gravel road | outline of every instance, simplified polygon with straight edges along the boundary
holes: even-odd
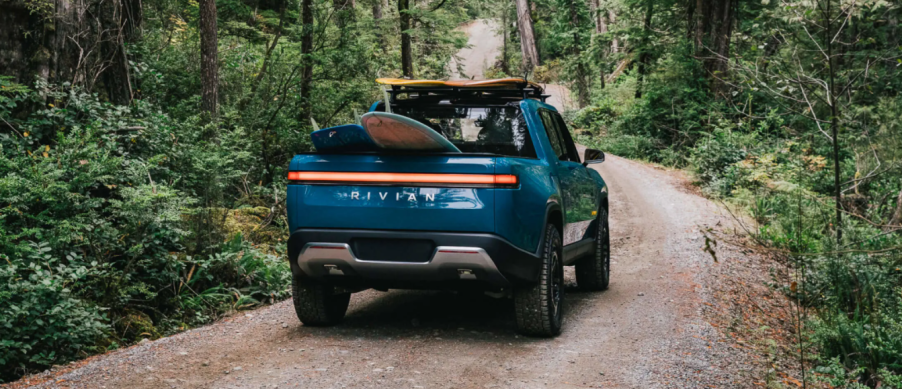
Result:
[[[452,57],[448,68],[452,80],[473,79],[479,80],[484,79],[485,70],[494,66],[496,59],[501,52],[503,42],[497,33],[498,25],[496,21],[489,19],[478,19],[462,26],[458,29],[467,34],[468,38],[467,46],[459,51],[456,56]]]
[[[355,293],[345,323],[333,328],[308,328],[297,322],[290,300],[235,316],[208,326],[89,359],[64,369],[27,378],[18,385],[44,380],[43,387],[114,388],[486,388],[566,388],[591,387],[616,388],[679,388],[748,386],[741,378],[746,358],[705,321],[702,306],[709,292],[711,257],[701,250],[705,242],[699,230],[726,220],[718,206],[686,190],[686,180],[681,174],[610,156],[606,162],[596,166],[611,187],[612,279],[609,291],[585,294],[574,289],[574,274],[569,267],[564,333],[556,339],[534,339],[516,335],[511,300],[457,295],[445,292],[401,291]]]
[[[468,38],[467,46],[459,51],[451,60],[447,68],[452,80],[471,79],[484,79],[485,70],[492,67],[500,54],[502,49],[502,42],[497,21],[490,19],[478,19],[461,26],[459,30],[467,34]],[[554,84],[542,84],[546,94],[551,96],[546,100],[550,105],[554,106],[561,112],[574,107],[569,90],[566,86]]]
[[[652,388],[751,387],[756,374],[748,362],[752,358],[709,324],[705,308],[722,296],[723,272],[712,271],[713,258],[702,250],[706,240],[700,231],[732,224],[720,207],[691,192],[686,178],[680,172],[664,170],[612,156],[604,163],[596,166],[608,183],[611,195],[612,279],[609,291],[588,294],[575,290],[573,268],[568,268],[564,332],[556,339],[535,339],[516,336],[512,300],[459,295],[445,292],[400,291],[355,293],[345,323],[333,328],[308,328],[299,323],[289,301],[237,315],[205,327],[124,349],[23,379],[13,386],[96,388],[581,388]],[[463,52],[465,73],[481,78],[482,70],[499,47],[491,21],[476,21],[464,27],[470,35],[470,51]],[[563,86],[549,85],[558,97],[550,101],[562,110],[568,93]],[[749,258],[723,247],[717,253],[722,260]]]

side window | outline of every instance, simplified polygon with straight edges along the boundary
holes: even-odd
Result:
[[[563,144],[565,147],[571,161],[579,163],[581,161],[577,150],[567,127],[562,117],[558,114],[553,114],[553,115],[558,126],[557,126],[563,138],[564,143]]]
[[[562,137],[558,128],[558,123],[553,117],[550,111],[544,110],[539,110],[540,116],[553,149],[560,160],[568,160],[568,154]]]

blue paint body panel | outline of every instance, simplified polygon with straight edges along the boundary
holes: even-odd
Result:
[[[513,174],[519,178],[519,188],[441,188],[349,185],[313,185],[289,184],[287,203],[290,230],[310,228],[488,233],[497,235],[518,248],[531,253],[537,253],[541,245],[542,234],[550,215],[561,215],[558,221],[565,229],[589,222],[583,214],[566,209],[581,200],[581,208],[591,207],[596,210],[608,198],[605,184],[598,172],[571,161],[559,161],[548,137],[539,112],[543,109],[556,112],[552,106],[529,98],[519,103],[537,154],[537,159],[471,154],[392,155],[368,154],[300,154],[292,159],[289,169],[293,171],[433,173],[492,174]],[[576,182],[582,189],[595,188],[586,192],[568,192],[573,185],[562,179],[562,174],[579,170]],[[378,101],[369,110],[376,110]]]
[[[437,188],[345,185],[305,185],[289,184],[288,189],[288,212],[289,226],[292,231],[298,228],[335,228],[481,232],[494,232],[494,188]],[[328,155],[308,154],[295,156],[290,165],[291,171],[433,173],[494,174],[495,157],[473,156],[419,156],[362,154],[358,155]]]

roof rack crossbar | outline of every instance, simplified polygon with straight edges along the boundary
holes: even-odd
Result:
[[[418,98],[430,96],[469,97],[477,96],[482,97],[489,93],[492,97],[529,99],[530,98],[536,98],[544,103],[549,95],[542,94],[542,90],[537,88],[533,88],[524,83],[522,87],[518,88],[501,88],[495,87],[475,88],[469,87],[465,88],[444,86],[428,87],[411,87],[392,85],[389,91],[390,97],[392,103],[397,103],[399,95],[405,94],[409,96],[414,95]],[[402,99],[405,100],[415,100],[413,99]]]

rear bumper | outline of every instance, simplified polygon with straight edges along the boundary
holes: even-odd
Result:
[[[294,274],[302,277],[327,278],[336,284],[355,287],[367,287],[437,289],[472,286],[479,287],[501,288],[513,285],[534,283],[537,279],[541,260],[534,254],[521,249],[495,234],[475,233],[380,230],[317,229],[301,228],[294,231],[288,241],[289,261]],[[431,242],[434,248],[424,261],[412,261],[408,258],[397,258],[393,260],[363,260],[354,251],[354,239],[379,240],[402,239]]]

